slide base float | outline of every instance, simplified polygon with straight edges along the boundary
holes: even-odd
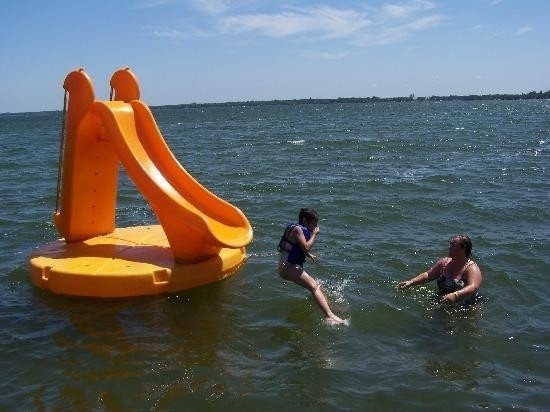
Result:
[[[224,279],[234,273],[243,263],[246,258],[245,248],[221,248],[217,255],[196,263],[178,263],[174,258],[164,231],[160,225],[116,228],[112,233],[83,241],[66,243],[63,239],[43,245],[30,256],[30,276],[32,283],[38,287],[60,294],[80,296],[113,298],[172,293]]]

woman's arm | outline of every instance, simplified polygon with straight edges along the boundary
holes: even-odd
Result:
[[[456,302],[475,293],[480,287],[482,282],[482,275],[478,265],[474,262],[468,267],[464,273],[463,277],[465,281],[465,287],[455,292],[450,293],[442,297],[442,303],[449,303]]]
[[[440,273],[441,267],[445,259],[441,259],[427,271],[423,272],[416,276],[408,280],[400,282],[398,285],[399,288],[402,289],[408,288],[415,285],[426,283],[438,277]]]

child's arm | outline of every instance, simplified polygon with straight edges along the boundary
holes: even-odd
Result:
[[[315,241],[317,235],[319,231],[318,225],[312,232],[310,239],[306,241],[306,240],[301,228],[299,226],[295,226],[292,232],[295,237],[298,244],[309,258],[313,261],[315,261],[318,259],[310,251]]]

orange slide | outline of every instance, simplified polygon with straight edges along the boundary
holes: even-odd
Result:
[[[76,244],[80,253],[87,255],[95,253],[81,251],[86,242],[96,244],[95,238],[101,238],[100,243],[106,242],[110,246],[101,248],[103,254],[108,247],[128,255],[128,248],[166,248],[166,239],[175,262],[163,267],[150,269],[153,289],[129,294],[147,294],[175,290],[167,285],[172,279],[178,284],[177,289],[185,288],[185,282],[173,278],[173,273],[179,273],[187,266],[192,267],[195,276],[201,262],[216,261],[215,267],[223,274],[204,274],[204,281],[194,280],[189,287],[225,277],[231,270],[222,262],[227,255],[233,266],[240,264],[244,257],[244,247],[252,241],[252,229],[246,217],[239,209],[210,192],[190,175],[177,160],[167,145],[147,105],[142,102],[136,77],[129,69],[120,69],[112,75],[111,83],[114,99],[110,101],[96,101],[91,81],[83,69],[70,72],[65,80],[64,87],[69,97],[66,114],[62,169],[55,223],[66,245]],[[123,239],[122,246],[115,238],[124,236],[115,231],[115,214],[119,163],[123,166],[131,179],[151,206],[159,221],[162,229],[156,228],[154,238],[158,238],[158,231],[166,237],[149,244],[151,238],[150,227],[146,227],[142,234]],[[109,296],[124,295],[125,283],[129,281],[127,272],[122,278],[111,268],[108,274],[100,273],[104,263],[95,263],[88,281],[95,282],[99,279],[108,279],[107,283],[116,284],[114,292],[96,285],[97,292],[88,293],[85,284],[75,289],[73,277],[67,291],[60,289],[59,276],[57,290],[61,293]],[[48,279],[56,272],[53,268],[60,256],[46,257],[46,261],[40,261],[41,256],[38,252],[31,260],[31,267],[37,274],[30,278],[39,286],[48,288]],[[78,281],[86,282],[80,267],[90,264],[78,262]],[[101,257],[112,260],[120,258],[115,251],[115,256],[105,255]],[[72,259],[76,257],[74,251],[64,252]],[[159,271],[169,275],[161,275],[162,281],[157,283]],[[127,259],[123,257],[122,267],[128,267]],[[59,255],[59,244],[52,249]],[[212,271],[211,264],[203,270]],[[144,260],[141,256],[138,260],[142,264]],[[51,246],[46,255],[51,255]],[[65,267],[59,271],[68,272]],[[136,249],[129,254],[135,255]],[[238,251],[237,257],[232,251]]]

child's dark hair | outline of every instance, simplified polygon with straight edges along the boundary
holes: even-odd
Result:
[[[314,209],[310,208],[301,208],[299,214],[298,222],[301,223],[303,218],[304,218],[308,221],[313,221],[317,222],[319,220],[319,216],[318,214]]]

